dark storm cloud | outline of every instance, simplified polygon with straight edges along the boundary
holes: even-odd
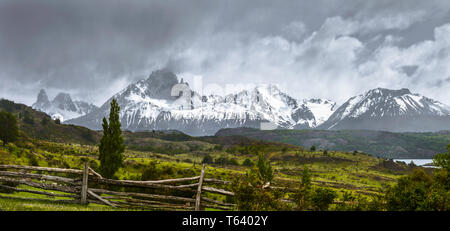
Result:
[[[157,68],[168,67],[180,74],[187,73],[205,76],[205,81],[220,83],[237,82],[279,81],[279,85],[287,85],[287,92],[297,97],[309,97],[316,96],[343,99],[349,95],[323,95],[323,90],[319,89],[320,94],[301,88],[303,83],[310,83],[309,78],[314,78],[314,83],[327,86],[334,83],[353,94],[369,87],[356,81],[361,78],[368,78],[370,70],[386,70],[373,65],[383,66],[376,55],[387,53],[388,46],[403,49],[416,46],[425,40],[434,40],[435,29],[449,22],[450,1],[386,0],[371,1],[363,0],[320,0],[316,1],[230,0],[215,1],[207,0],[166,0],[162,1],[120,0],[0,0],[0,96],[31,104],[40,88],[66,91],[98,104],[131,82],[144,77]],[[420,79],[420,74],[428,73],[426,68],[419,66],[411,79]],[[420,84],[406,86],[421,90]],[[406,63],[402,66],[414,66],[418,63]],[[436,42],[436,51],[441,50],[438,46],[441,42]],[[357,84],[348,88],[348,82]],[[439,82],[438,78],[427,82]]]
[[[66,84],[80,84],[79,78],[84,79],[98,78],[102,81],[109,78],[116,78],[121,75],[136,71],[146,66],[148,56],[163,51],[178,38],[190,36],[184,33],[188,27],[191,34],[195,34],[197,12],[191,10],[189,3],[182,6],[175,4],[171,7],[158,3],[146,4],[142,1],[14,1],[1,1],[0,10],[0,48],[2,52],[0,60],[4,70],[9,74],[13,74],[18,80],[39,80],[49,87],[70,87]]]

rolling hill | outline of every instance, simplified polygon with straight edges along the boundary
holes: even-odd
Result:
[[[13,113],[18,119],[19,126],[23,139],[31,138],[66,143],[92,144],[96,144],[100,138],[100,133],[81,126],[59,124],[48,115],[46,113],[35,110],[32,108],[23,104],[18,104],[5,99],[0,99],[0,110],[4,110]]]
[[[216,133],[216,136],[234,136],[238,135],[251,138],[268,141],[274,141],[301,146],[308,148],[314,145],[317,149],[346,151],[350,152],[354,151],[358,151],[386,158],[419,158],[428,159],[432,158],[435,154],[445,152],[445,147],[450,141],[450,131],[422,133],[397,133],[381,131],[357,130],[277,130],[264,131],[250,128],[239,128],[237,129],[223,129]]]

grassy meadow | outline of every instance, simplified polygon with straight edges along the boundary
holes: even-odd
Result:
[[[162,137],[152,134],[145,137],[126,136],[127,149],[125,153],[125,165],[114,175],[117,179],[140,180],[152,180],[195,176],[199,175],[202,162],[208,154],[213,161],[207,162],[206,177],[220,179],[229,181],[235,177],[246,173],[251,166],[246,162],[257,163],[257,153],[264,153],[266,158],[271,162],[275,176],[273,184],[277,186],[292,188],[297,188],[299,184],[299,178],[304,168],[308,167],[312,175],[312,184],[316,187],[330,188],[341,197],[346,194],[370,198],[374,195],[381,194],[386,187],[393,184],[400,177],[411,171],[415,167],[401,163],[391,163],[387,160],[371,156],[367,154],[354,152],[350,153],[344,152],[316,150],[312,151],[300,147],[278,143],[257,141],[236,137],[231,141],[211,137],[200,140],[170,141],[174,139],[166,136]],[[14,144],[0,145],[0,164],[30,165],[35,166],[82,169],[84,163],[87,159],[94,170],[99,168],[98,153],[98,147],[94,145],[86,145],[53,142],[36,139],[28,139]],[[0,209],[6,210],[116,210],[102,205],[89,205],[89,206],[42,202],[27,201],[8,199],[0,199]],[[7,193],[2,192],[0,196],[50,198],[49,196],[21,192]],[[224,196],[217,196],[213,199],[226,200]]]

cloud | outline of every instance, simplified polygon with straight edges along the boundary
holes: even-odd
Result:
[[[205,83],[227,84],[276,83],[289,94],[299,98],[322,97],[343,102],[349,97],[375,87],[408,87],[417,92],[428,94],[450,104],[446,89],[448,81],[439,81],[448,78],[449,40],[448,30],[450,1],[422,1],[416,0],[386,1],[345,0],[337,1],[326,0],[310,1],[286,0],[282,4],[268,0],[230,1],[195,0],[191,2],[174,0],[158,1],[83,0],[63,1],[0,0],[0,96],[31,104],[41,88],[48,88],[50,92],[67,91],[80,98],[100,104],[129,83],[146,77],[155,69],[169,67],[180,75],[203,76]],[[412,74],[405,73],[404,66],[417,66],[417,70]]]
[[[450,98],[450,94],[448,90],[449,84],[446,80],[450,74],[450,47],[450,24],[445,24],[434,29],[434,39],[420,42],[406,48],[401,48],[389,44],[378,49],[373,55],[370,60],[360,66],[360,72],[363,77],[367,79],[376,79],[376,82],[384,86],[399,87],[409,87],[426,95],[440,100],[448,104]],[[408,66],[413,66],[417,68],[411,75],[401,69]],[[438,82],[442,84],[434,84]]]
[[[366,18],[362,19],[362,23],[359,25],[361,33],[368,33],[395,29],[402,30],[406,29],[415,23],[419,22],[425,19],[426,13],[423,11],[413,11],[411,12],[405,12],[401,14],[395,13],[378,15],[377,17],[371,18]]]
[[[320,30],[313,33],[301,42],[292,41],[280,36],[255,37],[250,34],[245,36],[241,34],[222,34],[205,36],[193,44],[189,48],[173,57],[174,62],[182,65],[182,69],[187,69],[193,72],[204,76],[206,82],[217,83],[224,85],[237,82],[246,83],[252,83],[278,84],[297,97],[312,97],[317,96],[331,98],[338,98],[342,101],[350,95],[346,94],[337,95],[335,91],[329,91],[331,83],[343,87],[341,92],[352,87],[347,85],[347,80],[352,81],[356,76],[354,65],[360,52],[363,48],[363,44],[358,39],[348,36],[341,36],[341,31],[334,30],[333,27],[323,26]],[[350,92],[355,94],[357,86],[355,90]]]
[[[306,25],[303,22],[299,21],[294,21],[282,27],[283,37],[287,38],[288,39],[297,40],[297,41],[302,39],[307,35],[308,29]]]
[[[224,85],[228,83],[239,82],[277,83],[288,92],[299,98],[320,97],[334,99],[341,103],[350,97],[376,87],[397,88],[407,87],[415,91],[448,103],[449,95],[438,88],[443,86],[447,81],[441,81],[449,76],[448,65],[450,56],[448,39],[450,35],[447,24],[435,28],[434,39],[420,42],[406,48],[402,48],[397,45],[403,38],[391,35],[386,35],[383,41],[374,51],[367,51],[366,43],[351,35],[360,30],[367,23],[344,19],[338,16],[326,20],[319,30],[313,32],[302,41],[293,41],[288,38],[280,36],[269,36],[258,38],[244,39],[243,34],[222,34],[207,36],[195,43],[176,57],[177,63],[183,63],[183,69],[188,69],[204,76],[206,80]],[[415,69],[413,73],[407,73],[406,69],[412,65]],[[397,29],[406,29],[402,26]],[[436,81],[442,84],[435,85]]]

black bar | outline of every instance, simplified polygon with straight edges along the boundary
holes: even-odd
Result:
[[[404,230],[409,227],[416,228],[422,226],[429,230],[440,225],[440,230],[447,230],[450,212],[0,212],[0,224],[10,224],[14,227],[30,226],[31,227],[42,226],[46,228],[65,231],[64,227],[77,228],[82,228],[103,230],[107,227],[112,227],[116,230],[120,229],[126,231],[168,230],[187,231],[221,230],[238,231],[254,230],[259,231],[282,230],[303,230],[330,229],[334,230],[338,228],[363,230],[370,229],[389,230],[394,228]],[[264,224],[262,218],[267,217]],[[189,221],[187,225],[182,224]]]

